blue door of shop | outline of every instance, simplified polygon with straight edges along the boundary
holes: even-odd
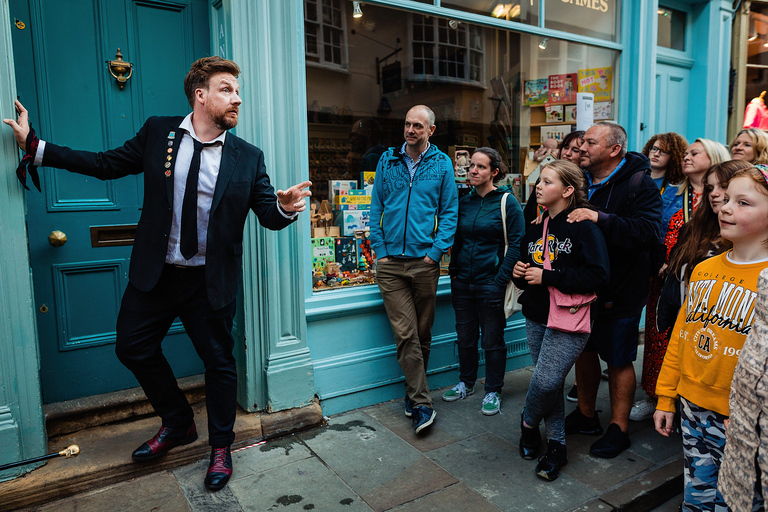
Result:
[[[193,60],[210,53],[207,0],[10,0],[10,14],[15,23],[14,41],[17,90],[41,139],[80,149],[98,151],[116,147],[134,135],[149,115],[183,115],[189,111],[181,82]],[[27,195],[27,221],[41,360],[41,379],[44,402],[51,403],[137,386],[136,380],[119,362],[114,354],[115,326],[121,297],[127,281],[133,230],[139,218],[143,197],[142,175],[105,182],[60,170],[41,168],[42,194],[33,188]],[[178,377],[200,373],[204,370],[181,324],[175,322],[162,347]],[[132,63],[132,70],[124,73],[121,84],[119,70],[106,63],[117,59],[118,48],[124,61]]]
[[[665,64],[657,62],[656,69],[656,128],[651,134],[671,132],[675,132],[685,137],[688,136],[688,114],[690,79],[690,68]]]

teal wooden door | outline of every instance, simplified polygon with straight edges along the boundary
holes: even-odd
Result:
[[[15,21],[14,42],[18,92],[41,139],[75,148],[97,151],[116,147],[133,136],[149,115],[185,115],[190,109],[183,91],[183,79],[192,61],[209,53],[208,7],[206,0],[10,0],[11,19]],[[120,364],[114,353],[115,325],[122,294],[128,280],[132,230],[138,220],[143,198],[142,175],[111,181],[102,181],[61,170],[41,168],[42,194],[33,189],[27,193],[29,245],[38,323],[43,398],[47,404],[137,386],[134,376]],[[178,377],[203,372],[203,367],[181,325],[177,320],[162,346]],[[133,73],[122,90],[109,72],[106,62],[114,59],[118,47],[125,60],[134,64]],[[66,244],[56,247],[49,242],[49,235],[56,230],[66,234]]]

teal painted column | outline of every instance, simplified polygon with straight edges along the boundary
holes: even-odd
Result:
[[[254,215],[247,222],[244,241],[243,316],[244,349],[240,378],[246,381],[241,389],[240,402],[247,410],[263,409],[280,410],[309,404],[314,398],[313,367],[306,341],[306,321],[304,309],[306,235],[309,229],[308,212],[304,212],[295,224],[277,233],[260,228]],[[227,22],[221,26],[232,31],[230,37],[224,38],[232,48],[228,52],[243,70],[240,78],[242,105],[237,134],[264,150],[268,173],[276,189],[284,189],[308,178],[307,145],[307,127],[303,29],[303,4],[301,0],[224,0],[222,9]]]
[[[629,150],[640,151],[647,140],[653,135],[650,131],[655,124],[655,81],[656,59],[656,21],[658,4],[658,0],[632,0],[623,5],[626,10],[622,14],[622,40],[626,42],[628,48],[622,53],[621,68],[621,80],[619,86],[619,105],[627,108],[620,108],[618,122],[627,130]],[[641,123],[645,129],[640,131]]]
[[[0,331],[3,335],[0,345],[0,448],[0,465],[45,454],[47,445],[39,376],[39,363],[37,335],[25,220],[24,192],[15,175],[15,168],[18,163],[18,150],[10,128],[3,124],[0,127],[0,231],[2,238],[0,245]],[[16,97],[11,32],[15,27],[9,17],[8,3],[0,0],[0,104],[0,118],[16,118],[13,101]],[[0,472],[0,481],[16,477],[41,465],[39,464]]]

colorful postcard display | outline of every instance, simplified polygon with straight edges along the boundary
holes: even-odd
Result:
[[[551,105],[547,104],[545,107],[546,123],[564,123],[564,110],[563,105]]]
[[[340,266],[340,270],[349,272],[356,271],[358,267],[357,246],[356,239],[353,237],[340,237],[335,239],[335,260]]]
[[[524,106],[541,105],[545,104],[548,100],[548,79],[537,79],[524,82]]]
[[[612,96],[612,67],[603,67],[578,70],[578,92],[586,92],[594,94],[594,102],[611,100]]]
[[[602,101],[600,102],[594,102],[594,120],[611,120],[613,116],[612,115],[612,101]]]
[[[331,204],[334,204],[336,196],[342,195],[346,195],[349,190],[354,190],[358,188],[358,184],[356,180],[328,180],[328,199]]]
[[[572,103],[576,101],[577,86],[576,81],[576,74],[559,74],[555,75],[550,75],[548,84],[549,98],[549,103]]]
[[[335,262],[335,246],[333,237],[323,237],[321,238],[311,238],[312,250],[312,261],[313,269],[318,270],[323,270],[328,262]]]
[[[566,135],[571,132],[572,125],[553,125],[549,126],[541,126],[541,132],[540,139],[542,142],[550,138],[554,139],[559,142],[563,140]]]

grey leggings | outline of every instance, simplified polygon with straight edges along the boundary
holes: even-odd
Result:
[[[545,422],[548,440],[554,440],[565,445],[563,387],[565,378],[586,344],[589,337],[589,333],[567,333],[548,328],[543,324],[526,319],[527,340],[535,367],[526,398],[524,421],[528,426],[537,426],[543,418]]]

